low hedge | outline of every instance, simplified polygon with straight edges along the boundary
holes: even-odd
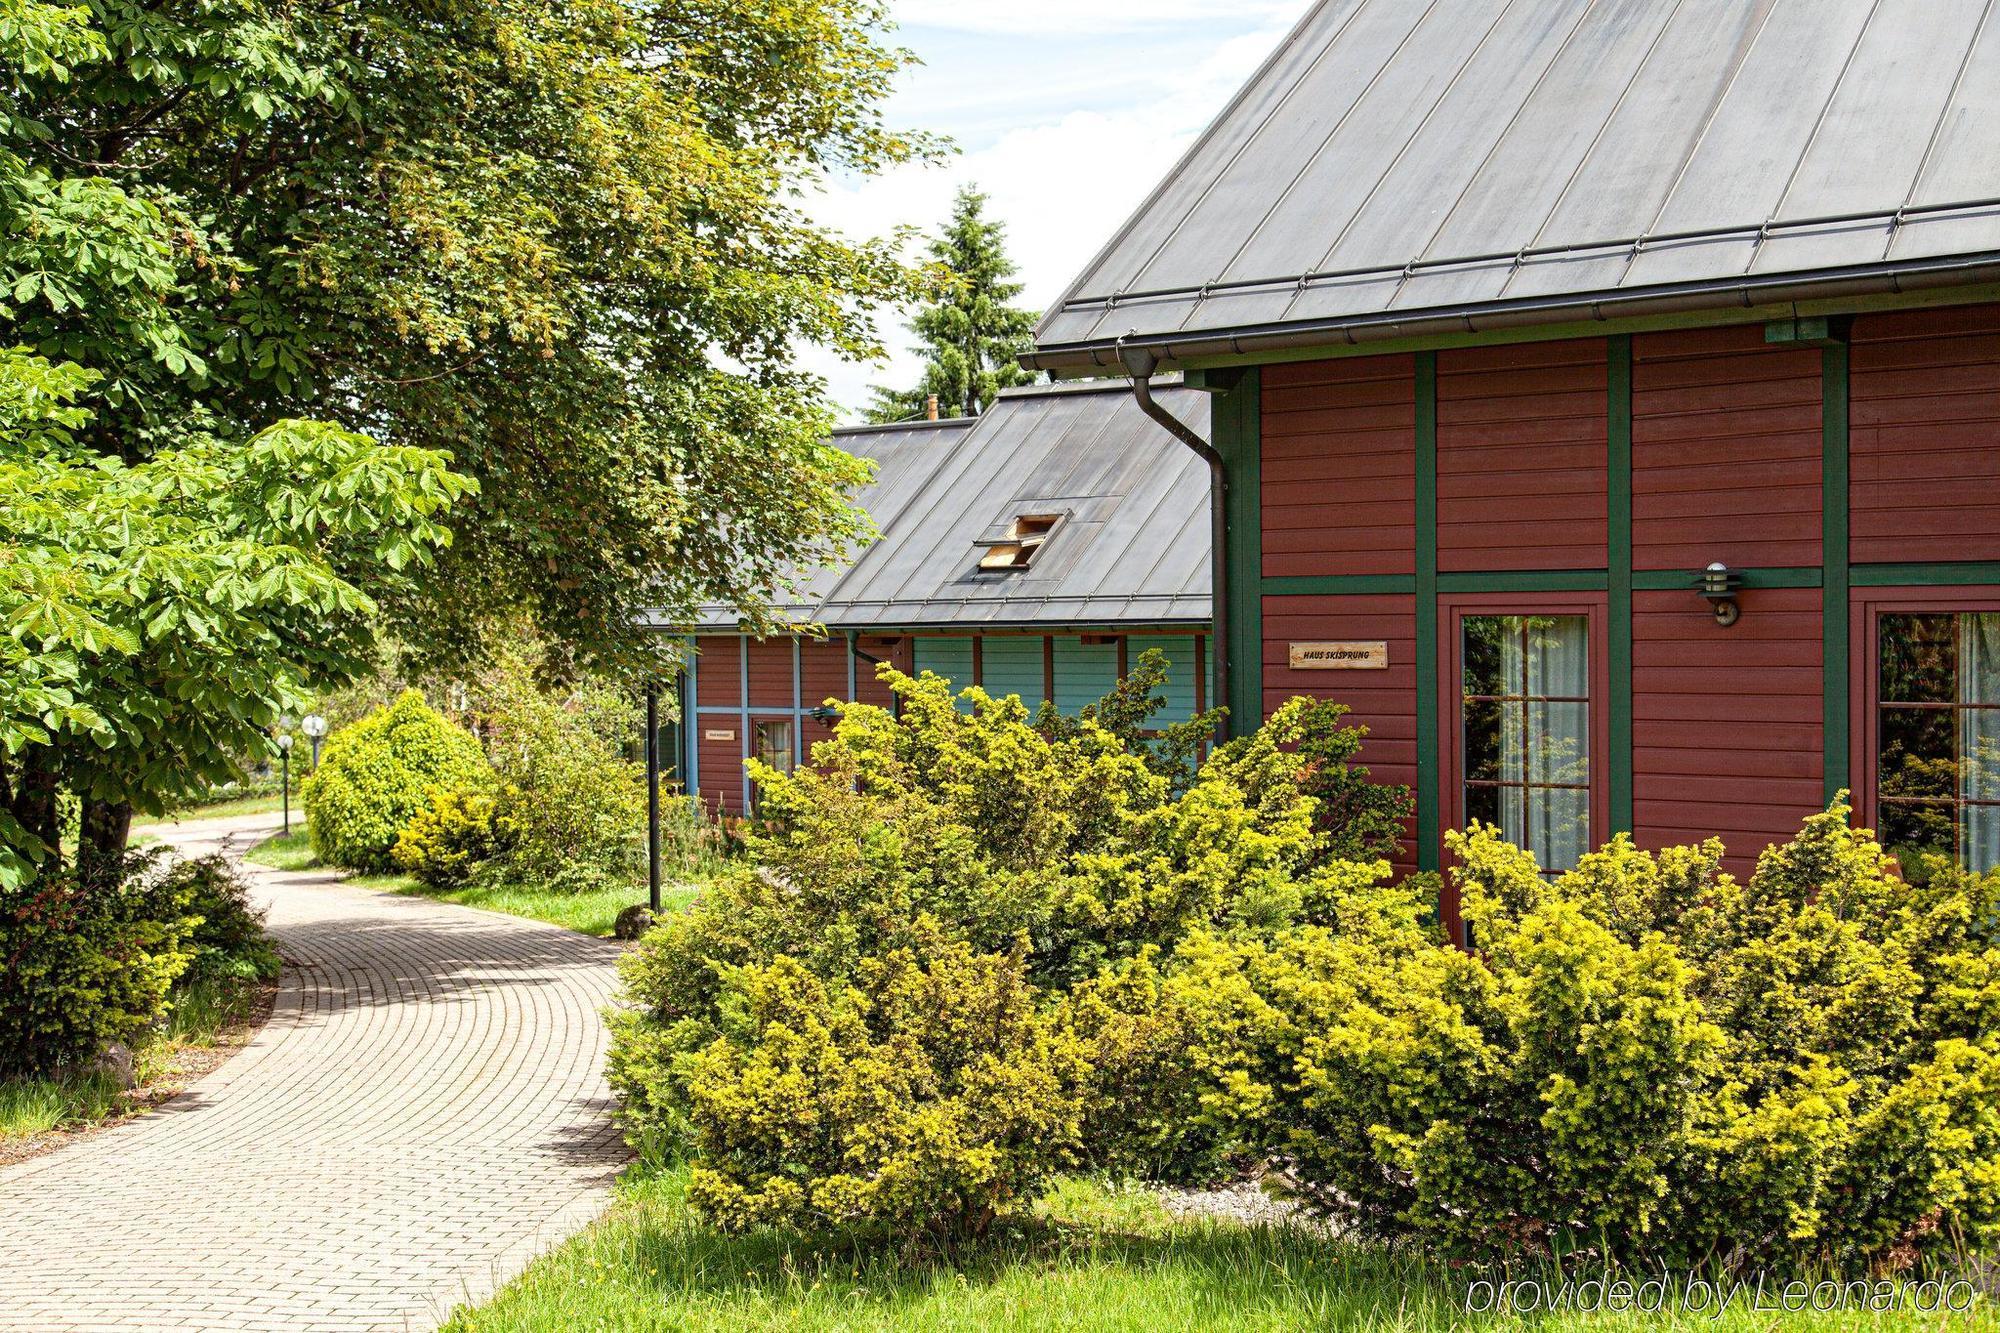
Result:
[[[887,673],[901,709],[848,708],[813,771],[757,771],[766,826],[750,839],[751,866],[654,931],[624,965],[630,1008],[616,1019],[612,1069],[635,1140],[691,1158],[694,1201],[717,1223],[965,1234],[1028,1204],[1063,1170],[1194,1177],[1237,1155],[1263,1161],[1302,1200],[1358,1231],[1461,1257],[1507,1254],[1685,1265],[1762,1261],[1895,1270],[2000,1239],[2000,878],[1941,873],[1913,886],[1839,803],[1740,880],[1723,871],[1720,842],[1647,853],[1623,837],[1555,877],[1489,827],[1452,835],[1453,873],[1477,947],[1464,952],[1441,939],[1430,881],[1390,882],[1387,863],[1352,855],[1376,844],[1399,800],[1347,802],[1355,738],[1324,705],[1297,700],[1180,779],[1093,720],[1037,728],[1016,702]]]
[[[393,849],[406,826],[440,792],[475,792],[492,787],[492,773],[476,738],[429,707],[419,692],[410,689],[386,707],[335,733],[326,743],[319,766],[303,786],[302,797],[313,849],[322,861],[371,872],[393,869]]]
[[[1990,1245],[2000,1232],[2000,882],[1947,873],[1911,886],[1841,803],[1762,856],[1747,882],[1722,872],[1720,841],[1647,853],[1623,836],[1553,880],[1490,827],[1451,836],[1456,877],[1477,945],[1469,954],[1439,944],[1420,904],[1365,895],[1338,929],[1312,925],[1254,941],[1197,938],[1183,946],[1170,990],[1205,1114],[1239,1146],[1276,1158],[1307,1198],[1375,1234],[1416,1238],[1447,1253],[1505,1249],[1685,1264],[1752,1259],[1903,1268],[1934,1251]]]
[[[171,988],[198,956],[194,936],[202,921],[191,909],[192,885],[188,877],[164,873],[153,857],[132,857],[125,874],[109,882],[86,882],[71,872],[45,874],[16,889],[0,887],[0,1078],[57,1075],[86,1065],[111,1041],[131,1043],[164,1013]]]

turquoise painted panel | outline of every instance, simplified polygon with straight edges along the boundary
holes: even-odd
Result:
[[[913,666],[917,675],[927,670],[949,679],[955,690],[964,688],[973,682],[971,638],[938,638],[918,637],[913,640]]]
[[[1075,714],[1088,705],[1096,702],[1112,689],[1117,679],[1117,648],[1115,644],[1084,644],[1079,637],[1059,638],[1054,640],[1054,678],[1056,707],[1065,714]]]
[[[1032,711],[1041,704],[1044,687],[1043,662],[1043,641],[1038,637],[985,637],[982,642],[982,683],[987,692],[996,697],[1017,694]]]
[[[1195,712],[1195,671],[1194,640],[1192,636],[1135,636],[1129,640],[1128,663],[1135,668],[1140,656],[1146,649],[1157,649],[1169,659],[1169,679],[1160,693],[1166,701],[1166,707],[1154,717],[1150,725],[1161,727],[1189,719]]]

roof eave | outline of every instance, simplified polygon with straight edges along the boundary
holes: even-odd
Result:
[[[1607,289],[1522,299],[1180,333],[1141,334],[1041,346],[1019,358],[1026,369],[1057,374],[1110,370],[1122,374],[1121,347],[1144,348],[1166,366],[1307,349],[1521,331],[1539,326],[1629,320],[1735,308],[1750,310],[1784,304],[1909,293],[2000,282],[2000,252],[1981,252],[1805,273],[1758,275],[1636,289]]]

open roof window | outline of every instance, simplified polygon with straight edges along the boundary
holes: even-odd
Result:
[[[1062,514],[1029,514],[1016,517],[1003,532],[989,534],[980,541],[986,548],[979,562],[980,571],[999,572],[1028,569],[1062,519]]]

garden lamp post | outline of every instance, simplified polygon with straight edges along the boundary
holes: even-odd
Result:
[[[295,739],[288,733],[280,733],[275,739],[280,752],[282,777],[281,782],[283,818],[282,832],[289,835],[289,754]]]
[[[659,735],[657,688],[649,684],[645,692],[645,756],[647,803],[647,840],[649,908],[656,915],[662,910],[660,796],[661,761]]]
[[[305,716],[301,723],[301,729],[308,738],[311,746],[311,771],[316,772],[322,741],[328,730],[327,720],[321,715],[313,713]]]

